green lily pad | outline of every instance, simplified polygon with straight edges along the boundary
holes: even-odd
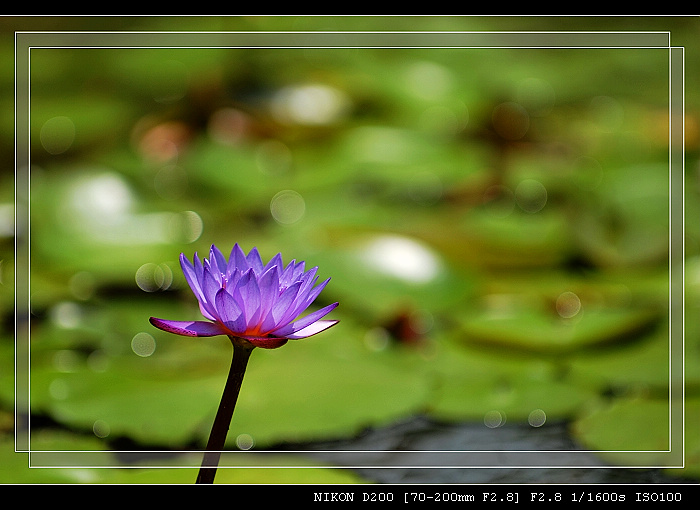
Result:
[[[561,377],[558,365],[543,359],[532,358],[524,359],[512,353],[493,353],[467,348],[457,342],[444,342],[436,349],[438,353],[431,364],[430,377],[432,381],[433,394],[428,405],[428,413],[436,418],[452,420],[475,420],[493,423],[494,417],[498,416],[498,427],[507,421],[525,423],[529,420],[561,420],[573,417],[582,405],[596,398],[595,392]]]
[[[629,309],[602,309],[587,310],[573,320],[531,307],[525,306],[520,308],[508,309],[502,313],[476,315],[463,320],[462,329],[467,341],[497,348],[504,347],[533,352],[559,354],[597,345],[614,343],[626,339],[631,335],[643,333],[658,318],[654,311]]]
[[[602,267],[623,267],[648,266],[668,260],[669,222],[668,212],[670,199],[669,174],[667,164],[653,165],[646,164],[616,169],[606,172],[596,192],[573,218],[574,228],[572,233],[581,249],[589,258]]]
[[[257,246],[267,259],[278,252],[319,267],[320,278],[333,278],[316,305],[339,301],[339,325],[317,337],[253,355],[232,424],[229,447],[246,434],[260,449],[278,442],[344,436],[418,412],[449,420],[482,420],[491,410],[520,423],[539,409],[549,420],[574,418],[590,409],[604,391],[653,398],[664,392],[668,374],[663,332],[668,303],[668,188],[667,77],[664,54],[611,49],[593,62],[582,52],[536,52],[425,48],[362,49],[128,48],[37,49],[32,58],[31,285],[31,410],[92,439],[85,448],[98,448],[120,437],[144,447],[204,444],[221,394],[232,352],[228,339],[186,339],[154,330],[147,321],[150,315],[173,319],[202,318],[176,264],[179,252],[206,254],[210,244]],[[332,88],[343,101],[340,115],[318,125],[279,121],[275,116],[279,90],[311,83]],[[9,410],[13,400],[12,296],[2,292],[3,332],[0,349],[0,403]],[[686,392],[694,397],[698,392],[697,320],[691,294],[698,294],[690,266],[687,307]],[[189,482],[194,470],[104,470],[86,480]],[[432,321],[416,344],[393,342],[380,351],[371,342],[418,316]],[[519,104],[517,120],[529,122],[523,138],[506,140],[491,115],[501,103]],[[0,290],[11,288],[11,214],[1,217],[5,243],[0,262]],[[178,138],[177,156],[167,141],[151,154],[142,143],[157,125]],[[583,306],[577,313],[558,313],[557,300],[564,291],[576,292]],[[242,28],[280,29],[280,18],[232,20]],[[259,471],[222,470],[218,479],[256,483]],[[372,243],[389,235],[411,243],[396,251]],[[511,189],[500,200],[483,202],[495,181]],[[219,114],[232,109],[246,118],[223,126]],[[688,250],[698,243],[697,226],[688,225]],[[571,264],[591,271],[573,281]],[[10,180],[3,189],[6,206],[13,200]],[[696,193],[688,192],[688,207],[698,209]],[[334,19],[299,20],[318,27]],[[302,480],[283,470],[270,475]],[[593,79],[575,80],[575,68]],[[325,104],[311,100],[315,113]]]
[[[547,421],[561,421],[574,416],[581,406],[594,399],[595,394],[573,384],[561,381],[517,379],[498,381],[476,380],[466,377],[453,376],[436,395],[429,406],[429,415],[444,420],[464,420],[483,421],[489,426],[501,426],[507,422],[524,424],[532,420],[532,426],[541,426]]]
[[[156,374],[149,377],[144,373],[143,359],[130,361],[122,358],[100,360],[96,370],[89,364],[91,360],[80,360],[70,372],[57,371],[54,367],[36,368],[31,371],[32,383],[31,402],[33,411],[47,414],[60,423],[75,429],[90,431],[99,426],[105,437],[129,437],[146,445],[158,445],[175,448],[190,441],[210,407],[207,397],[220,391],[221,382],[213,376],[196,378],[191,375],[166,378],[155,370]],[[56,354],[65,357],[70,351]],[[183,405],[188,412],[182,411]]]
[[[13,484],[45,484],[98,483],[104,480],[106,473],[101,469],[77,468],[45,468],[29,469],[28,464],[28,454],[14,451],[13,437],[8,435],[0,438],[0,477],[4,483]],[[97,438],[83,437],[65,432],[40,431],[32,435],[32,450],[39,451],[97,451],[104,450],[103,446]],[[113,455],[109,452],[105,451],[103,455],[109,459]]]
[[[90,149],[97,145],[101,150],[127,135],[137,111],[127,99],[104,93],[75,96],[56,96],[48,98],[40,94],[33,96],[32,107],[32,139],[38,155],[46,156],[53,153],[61,154]],[[46,159],[39,156],[39,160]]]
[[[571,249],[569,234],[565,215],[556,210],[543,210],[533,214],[517,212],[506,215],[494,214],[488,209],[478,209],[463,219],[453,237],[454,245],[450,251],[460,249],[466,260],[480,267],[495,268],[538,268],[555,266],[564,262]]]
[[[236,453],[236,464],[246,467],[232,468],[224,460],[220,463],[215,479],[215,484],[331,484],[352,484],[369,482],[349,470],[336,469],[332,466],[318,468],[318,463],[311,462],[300,455],[290,459],[289,457],[279,458],[274,456]],[[112,472],[103,483],[130,484],[146,483],[151,484],[192,484],[196,480],[198,469],[178,467],[177,469],[135,468]],[[194,459],[190,454],[186,462],[179,462],[180,456],[176,456],[170,463],[175,466],[188,465]],[[291,463],[296,467],[286,467]]]
[[[652,335],[646,340],[614,349],[595,353],[581,353],[570,360],[568,376],[579,385],[599,388],[603,390],[613,389],[619,392],[631,392],[638,393],[659,392],[667,394],[670,381],[669,376],[670,348],[667,329],[659,334]]]
[[[91,431],[97,421],[108,428],[110,437],[129,437],[143,444],[175,447],[194,441],[204,444],[223,389],[232,353],[230,343],[225,337],[194,339],[180,337],[145,328],[146,317],[141,314],[142,326],[129,332],[131,318],[127,318],[101,343],[66,344],[63,348],[54,343],[32,351],[32,411],[45,413],[67,426]],[[234,419],[230,440],[233,445],[238,434],[250,434],[258,446],[291,439],[301,440],[350,434],[369,424],[381,423],[413,413],[427,397],[425,385],[414,365],[415,355],[376,353],[365,347],[358,329],[350,320],[342,319],[341,324],[321,335],[271,351],[257,350],[250,361]],[[151,350],[146,354],[131,342],[142,340],[150,342]],[[42,337],[51,331],[38,329],[33,339],[39,347]]]
[[[107,449],[101,440],[64,431],[41,430],[32,436],[32,450],[36,452],[49,452],[60,460],[60,452],[103,451],[103,459],[96,461],[93,453],[78,467],[53,468],[36,465],[31,470],[28,466],[28,453],[15,453],[10,434],[0,440],[0,477],[4,483],[15,484],[191,484],[195,482],[201,457],[200,453],[174,454],[152,460],[147,459],[131,464],[120,464],[115,454]],[[216,475],[215,484],[295,484],[314,483],[341,484],[364,483],[363,479],[348,470],[339,470],[332,467],[321,467],[299,455],[282,459],[275,457],[241,453],[244,457],[236,457],[237,464],[247,466],[247,468],[233,468],[223,459]],[[72,462],[80,458],[80,453],[70,453]],[[92,462],[114,467],[91,467]],[[291,464],[300,468],[277,467]],[[127,470],[120,466],[128,466]]]
[[[147,264],[168,264],[166,277],[178,279],[180,273],[177,261],[178,247],[186,246],[202,234],[201,217],[191,211],[157,211],[139,202],[136,191],[128,179],[114,171],[85,165],[55,168],[35,178],[32,187],[31,217],[37,224],[32,229],[32,291],[35,298],[42,299],[58,286],[68,286],[70,278],[77,273],[90,275],[95,287],[115,285],[133,287],[138,269]],[[52,260],[48,266],[45,260]],[[115,257],[117,251],[122,255]]]
[[[366,324],[374,325],[379,321],[406,308],[427,310],[433,313],[443,310],[448,310],[471,293],[474,286],[468,275],[457,273],[437,251],[418,238],[390,233],[345,230],[344,241],[330,242],[314,252],[309,251],[307,259],[323,268],[324,274],[333,275],[326,294],[339,296],[345,309],[355,310]],[[307,252],[300,248],[301,253]]]
[[[15,373],[14,360],[15,350],[10,338],[0,336],[0,403],[7,405],[8,409],[14,402],[14,390],[15,392],[14,377]]]
[[[379,426],[412,414],[421,409],[429,395],[427,382],[423,376],[419,355],[393,350],[374,352],[369,350],[347,330],[342,322],[321,336],[294,343],[278,350],[255,352],[249,364],[253,366],[246,375],[228,439],[230,445],[235,444],[236,433],[248,434],[261,446],[277,441],[305,441],[352,436],[367,426]]]
[[[589,449],[597,451],[600,456],[613,464],[623,463],[644,466],[667,466],[679,463],[679,454],[673,456],[675,460],[671,463],[667,452],[670,448],[676,453],[682,444],[680,437],[671,437],[669,421],[670,413],[668,399],[625,398],[612,401],[609,405],[601,406],[577,420],[572,427],[572,432],[577,441]],[[697,434],[693,433],[700,417],[700,408],[696,399],[685,402],[685,451],[697,459],[698,445]],[[635,452],[634,457],[630,457],[628,452]],[[682,402],[678,402],[673,405],[680,406]],[[693,469],[697,472],[697,464]]]

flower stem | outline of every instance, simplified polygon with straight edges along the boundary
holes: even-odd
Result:
[[[222,451],[225,443],[231,420],[242,383],[248,361],[254,347],[246,341],[230,336],[234,348],[232,361],[221,401],[210,434],[203,460],[196,480],[196,484],[209,484],[213,483]]]

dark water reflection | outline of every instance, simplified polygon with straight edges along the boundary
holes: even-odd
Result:
[[[385,428],[369,429],[354,439],[295,445],[289,444],[276,447],[280,449],[322,451],[311,455],[315,459],[321,459],[339,466],[350,466],[354,462],[367,462],[381,467],[353,467],[353,471],[367,480],[378,483],[453,484],[541,483],[632,484],[688,483],[688,480],[673,477],[659,469],[620,468],[605,464],[595,453],[583,451],[569,436],[566,422],[556,423],[539,428],[517,425],[490,428],[478,423],[454,424],[439,423],[423,417],[414,418]],[[461,457],[465,464],[472,464],[478,452],[489,452],[482,457],[488,467],[441,467]],[[401,467],[403,461],[410,459],[402,455],[410,451],[423,452],[409,457],[417,463],[409,467]],[[461,452],[455,457],[444,455],[444,451]],[[553,463],[542,462],[550,454]],[[353,451],[371,452],[354,455]],[[513,462],[517,457],[521,461],[517,464]]]

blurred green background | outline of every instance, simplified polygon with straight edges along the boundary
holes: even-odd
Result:
[[[669,300],[668,49],[468,49],[36,48],[31,53],[30,289],[31,295],[31,442],[35,450],[182,450],[203,448],[223,388],[232,349],[226,338],[192,340],[152,329],[147,318],[199,319],[199,311],[176,262],[180,253],[206,255],[212,243],[227,252],[236,241],[247,251],[256,245],[266,260],[281,251],[285,261],[304,260],[332,281],[314,306],[340,301],[332,316],[341,324],[316,337],[252,355],[228,439],[231,449],[262,449],[300,442],[351,438],[366,428],[380,428],[417,415],[443,422],[539,428],[563,422],[570,438],[587,450],[665,450],[669,443]],[[700,478],[697,311],[700,274],[698,212],[698,19],[554,18],[230,18],[2,19],[3,123],[0,210],[0,285],[3,325],[0,343],[0,482],[192,483],[197,469],[26,469],[26,455],[14,454],[14,245],[13,96],[13,30],[466,30],[671,30],[673,45],[686,45],[686,267],[686,470],[667,470],[676,477]],[[216,481],[238,483],[361,482],[350,470],[272,469],[222,470]],[[601,453],[601,460],[614,466],[621,459]],[[649,453],[650,466],[663,461]]]

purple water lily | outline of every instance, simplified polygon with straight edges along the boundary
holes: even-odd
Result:
[[[320,320],[339,304],[331,304],[300,318],[301,314],[313,303],[330,279],[318,284],[317,266],[305,272],[305,262],[293,260],[284,267],[281,254],[274,256],[267,264],[263,263],[257,248],[253,248],[247,256],[236,242],[227,261],[218,248],[212,244],[209,259],[200,260],[195,252],[192,263],[181,253],[180,261],[186,280],[199,302],[201,312],[208,321],[174,321],[151,317],[150,322],[156,327],[167,332],[185,336],[200,337],[223,335],[245,340],[253,347],[271,349],[280,347],[291,339],[302,339],[320,332],[336,324],[337,320]]]

